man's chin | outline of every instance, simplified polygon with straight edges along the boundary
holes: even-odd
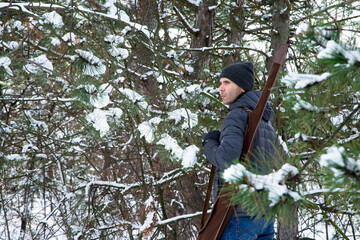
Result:
[[[230,105],[231,104],[227,101],[222,100],[224,101],[221,102],[226,105]]]

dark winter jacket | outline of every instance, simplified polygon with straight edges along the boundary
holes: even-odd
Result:
[[[225,181],[220,176],[220,172],[222,172],[237,160],[238,160],[242,151],[244,136],[246,130],[248,118],[248,113],[241,107],[245,107],[251,110],[254,109],[260,97],[261,93],[260,91],[250,91],[238,97],[230,107],[229,112],[226,116],[222,124],[219,141],[212,139],[208,140],[204,146],[204,152],[209,162],[216,166],[216,172],[214,180],[213,196],[216,198],[217,192]],[[270,102],[270,100],[267,104],[255,138],[251,161],[248,170],[260,174],[266,174],[272,171],[270,162],[273,158],[274,153],[275,133],[271,123],[271,121],[274,117],[274,111]],[[241,216],[246,216],[246,213],[239,208],[237,208],[237,213]]]

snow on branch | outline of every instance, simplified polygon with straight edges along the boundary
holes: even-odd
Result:
[[[144,109],[148,108],[148,103],[146,101],[145,97],[141,95],[135,91],[131,89],[127,88],[119,88],[118,91],[122,93],[125,96],[132,102],[135,104],[139,105],[140,107]]]
[[[200,29],[194,28],[193,28],[183,15],[180,11],[179,9],[174,6],[173,8],[175,12],[179,18],[180,20],[184,25],[189,32],[194,35],[200,32]]]
[[[25,8],[25,12],[26,11],[28,10],[24,7],[40,8],[48,8],[55,9],[59,8],[60,9],[64,9],[64,7],[60,5],[54,4],[50,4],[39,2],[27,2],[21,3],[7,2],[0,2],[0,9],[3,8],[8,8],[6,7],[13,9],[21,8],[21,9]]]
[[[286,163],[277,171],[273,173],[266,175],[257,175],[250,172],[241,164],[240,163],[229,166],[224,172],[224,180],[232,184],[239,184],[239,188],[244,189],[250,188],[252,190],[268,190],[268,199],[271,201],[270,206],[275,206],[280,200],[283,195],[289,195],[296,201],[300,200],[301,196],[296,192],[292,191],[285,186],[285,181],[287,177],[295,177],[298,173],[298,169],[291,165]]]
[[[300,109],[304,109],[308,111],[321,112],[323,109],[316,106],[310,103],[303,100],[299,95],[295,95],[296,101],[293,107],[294,112],[295,111],[299,111]]]
[[[130,190],[130,189],[137,188],[141,187],[144,183],[142,182],[137,182],[130,184],[119,183],[110,181],[102,181],[98,180],[100,181],[91,181],[81,186],[80,185],[80,189],[85,187],[86,194],[88,194],[92,186],[97,186],[110,187],[114,188],[121,189],[121,194],[124,194]],[[185,173],[179,169],[175,169],[163,175],[163,176],[160,180],[152,182],[147,182],[145,183],[153,186],[158,186],[172,181],[183,176]]]
[[[317,189],[311,190],[304,192],[301,193],[301,195],[305,197],[314,196],[325,194],[334,193],[340,193],[338,194],[345,193],[351,193],[360,194],[360,190],[350,190],[343,188],[328,188],[324,189]]]
[[[0,68],[3,67],[7,73],[11,76],[13,76],[13,73],[9,66],[10,66],[11,62],[11,59],[7,57],[0,57]]]
[[[29,60],[28,60],[30,63],[24,66],[24,70],[28,73],[31,73],[36,74],[42,70],[46,72],[51,73],[53,72],[53,65],[51,61],[47,58],[45,54],[39,56],[38,57],[32,58]]]
[[[320,75],[308,74],[300,74],[292,72],[291,72],[283,78],[281,80],[287,87],[291,87],[295,89],[300,89],[305,88],[316,83],[326,80],[332,74],[328,73],[324,73]]]
[[[332,40],[331,40],[327,42],[326,48],[322,50],[319,52],[317,57],[321,59],[322,58],[335,58],[333,57],[337,54],[340,54],[345,57],[348,61],[347,67],[353,66],[355,63],[360,62],[360,51],[354,50],[347,50],[334,41]]]
[[[352,158],[345,155],[345,148],[343,147],[339,147],[333,146],[327,149],[327,153],[320,156],[320,160],[319,162],[321,166],[330,168],[333,172],[335,177],[341,177],[346,175],[347,174],[353,174],[357,176],[360,176],[360,160],[356,160]]]
[[[128,25],[141,32],[149,39],[150,39],[150,33],[148,30],[147,26],[136,23],[130,21],[130,19],[126,13],[122,10],[118,11],[118,15],[111,13],[108,14],[95,11],[86,8],[82,6],[77,6],[77,10],[81,12],[99,16],[104,17],[109,19],[118,20]],[[5,8],[9,8],[22,11],[27,13],[35,17],[40,18],[38,15],[28,10],[27,8],[39,8],[60,9],[66,9],[63,6],[55,4],[48,4],[40,2],[36,3],[29,2],[27,3],[8,3],[0,2],[0,9]]]
[[[50,53],[59,57],[67,59],[73,62],[76,60],[77,55],[70,55],[59,53],[53,50],[51,50],[40,45],[34,42],[30,39],[27,39],[27,42],[31,44],[33,46],[38,48],[42,51],[48,53]]]
[[[78,8],[81,12],[85,12],[94,15],[96,15],[111,19],[118,20],[119,20],[124,23],[143,33],[144,33],[145,36],[150,39],[151,35],[149,31],[148,30],[147,26],[132,22],[130,20],[129,16],[122,10],[119,11],[119,16],[114,15],[110,14],[106,14],[90,10],[81,6],[78,6]]]
[[[159,117],[155,117],[147,121],[145,121],[138,125],[137,129],[138,129],[140,133],[140,137],[144,137],[147,143],[152,143],[155,139],[156,126],[163,120]]]
[[[103,63],[103,60],[102,60],[96,56],[91,52],[82,50],[80,49],[76,49],[75,51],[78,55],[82,59],[85,61],[83,72],[84,75],[95,76],[101,75],[105,73],[106,71],[106,67]]]
[[[87,196],[90,191],[89,191],[92,186],[101,186],[108,187],[124,189],[122,191],[122,195],[123,194],[132,188],[140,187],[142,184],[141,182],[130,184],[125,184],[113,182],[107,181],[91,181],[85,185],[86,194]]]
[[[163,220],[157,221],[155,226],[160,226],[165,225],[170,223],[179,221],[185,219],[192,218],[198,216],[202,214],[202,211],[198,211],[200,212],[197,212],[189,214],[181,215],[171,218],[170,218]]]
[[[1,2],[0,5],[0,9],[4,8],[8,8],[16,10],[19,10],[23,12],[38,18],[40,17],[36,14],[28,10],[26,7],[33,5],[33,3],[5,3]],[[40,3],[34,5],[40,5]],[[51,4],[46,4],[49,5]]]
[[[184,149],[184,150],[179,146],[177,141],[169,135],[167,134],[163,134],[161,139],[157,142],[157,144],[162,145],[164,145],[165,149],[169,151],[173,154],[176,159],[180,159],[184,168],[192,167],[195,165],[196,161],[197,160],[196,155],[199,150],[199,148],[194,145],[191,145]]]
[[[185,108],[181,108],[179,109],[178,109],[168,113],[169,117],[169,119],[171,119],[175,120],[175,123],[177,123],[181,121],[181,119],[184,119],[184,123],[182,124],[182,128],[185,129],[192,128],[198,124],[198,119],[197,115],[193,113],[189,110]]]
[[[79,100],[75,98],[58,98],[40,97],[20,97],[14,96],[15,97],[10,97],[4,96],[6,97],[0,97],[0,100],[3,101],[39,101],[52,101],[57,102],[55,101],[62,102],[74,102]],[[1,80],[0,83],[1,85]]]

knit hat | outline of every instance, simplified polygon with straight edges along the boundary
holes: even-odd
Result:
[[[233,64],[228,66],[223,69],[220,75],[220,79],[224,77],[229,79],[247,92],[253,90],[254,86],[254,80],[253,63],[248,61],[246,62],[241,62]]]

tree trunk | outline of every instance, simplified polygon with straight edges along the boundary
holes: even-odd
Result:
[[[294,205],[292,209],[293,210],[291,214],[292,216],[293,221],[289,223],[285,222],[281,219],[278,219],[277,232],[277,239],[280,240],[293,240],[297,239],[298,229],[298,220],[297,207],[294,203]]]
[[[212,43],[213,34],[215,17],[215,11],[210,8],[216,6],[216,0],[203,0],[201,2],[196,15],[195,28],[199,30],[192,34],[191,48],[197,48],[210,47]],[[210,60],[210,56],[207,51],[191,51],[192,60],[194,61],[194,72],[196,72],[198,78],[202,78],[204,75],[204,69],[209,68]]]
[[[290,31],[289,22],[290,24],[290,6],[287,0],[280,0],[278,1],[273,1],[273,10],[272,19],[273,29],[271,32],[271,45],[272,55],[273,56],[277,49],[280,43],[288,42]],[[290,222],[285,222],[281,219],[278,219],[278,225],[277,229],[278,233],[277,240],[287,240],[296,239],[298,231],[298,222],[297,207],[294,203],[291,213],[291,217],[288,218],[293,220]],[[266,62],[266,67],[268,71],[271,67],[272,61],[272,57],[269,57]],[[275,105],[279,105],[276,102]],[[282,65],[285,66],[285,63]]]
[[[290,31],[290,6],[287,0],[277,0],[272,2],[273,6],[272,21],[273,28],[271,32],[271,47],[272,55],[273,57],[277,49],[279,44],[284,42],[288,42]],[[272,62],[272,57],[271,57],[267,59],[266,64],[266,70],[270,70]]]
[[[238,46],[242,46],[243,39],[245,32],[245,12],[243,7],[244,1],[245,0],[240,0],[238,4],[238,7],[231,10],[229,20],[230,20],[229,24],[231,29],[228,35],[227,41],[227,45],[234,44]],[[241,58],[240,54],[235,50],[231,51],[229,51],[227,55],[224,56],[224,58],[223,63],[224,67],[233,63],[241,61],[245,61],[247,60]]]

